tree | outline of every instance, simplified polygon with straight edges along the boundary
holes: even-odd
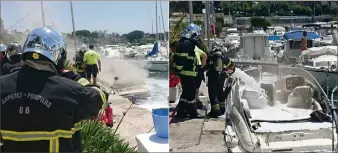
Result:
[[[129,42],[139,42],[144,36],[144,32],[139,30],[135,30],[127,34],[126,38],[127,38]]]
[[[83,39],[87,39],[91,36],[91,32],[87,30],[77,30],[79,31],[75,31],[76,36]],[[72,33],[73,35],[73,32]]]
[[[0,41],[3,41],[1,42],[6,43],[7,32],[6,31],[4,28],[4,26],[2,18],[0,18]]]
[[[251,17],[251,26],[254,27],[263,27],[265,29],[269,26],[271,26],[271,24],[267,19],[259,17]]]
[[[203,27],[204,26],[204,22],[201,20],[195,20],[192,22],[201,27]]]
[[[224,18],[222,17],[216,17],[215,29],[215,33],[218,37],[222,31],[222,29],[225,25],[224,24]]]

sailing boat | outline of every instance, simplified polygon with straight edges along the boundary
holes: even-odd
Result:
[[[148,67],[146,68],[150,71],[153,71],[168,72],[168,59],[164,58],[166,57],[161,56],[159,49],[159,41],[155,41],[152,51],[151,51],[146,55],[147,59],[146,59],[148,63]],[[158,56],[155,56],[156,55]]]
[[[147,68],[149,71],[153,71],[168,72],[168,64],[169,60],[166,58],[162,56],[160,51],[161,49],[168,50],[165,46],[161,47],[161,43],[159,40],[158,24],[157,19],[157,1],[155,2],[156,14],[156,24],[155,22],[156,28],[156,34],[158,35],[157,39],[154,43],[153,49],[147,54],[146,55],[148,65]],[[162,18],[162,22],[163,28],[164,34],[165,32],[164,25],[162,9],[161,2],[160,3]],[[165,34],[164,35],[164,41],[166,42]]]

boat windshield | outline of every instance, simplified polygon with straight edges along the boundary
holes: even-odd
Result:
[[[335,61],[319,61],[321,62],[316,62],[315,65],[317,67],[327,67],[332,65],[336,65],[337,62]]]

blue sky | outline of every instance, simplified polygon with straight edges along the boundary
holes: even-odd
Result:
[[[134,30],[140,30],[152,33],[152,20],[154,24],[154,33],[156,32],[155,25],[155,1],[124,1],[126,2],[118,1],[74,1],[73,3],[75,26],[76,30],[86,29],[91,31],[94,30],[108,30],[108,32],[117,32],[121,34],[130,32]],[[5,28],[9,28],[22,18],[28,15],[28,17],[18,23],[13,29],[17,29],[22,32],[26,29],[31,29],[42,26],[41,8],[39,7],[29,15],[28,14],[41,3],[38,1],[2,1],[1,18],[3,19]],[[70,6],[69,2],[63,1],[45,1],[43,2],[46,24],[55,26],[53,27],[61,32],[72,32],[72,24]],[[169,8],[168,2],[158,1],[158,16],[161,16],[160,2],[162,4],[162,8],[165,28],[168,32]],[[159,31],[163,32],[162,19],[161,20]]]

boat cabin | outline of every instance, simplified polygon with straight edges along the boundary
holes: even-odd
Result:
[[[302,63],[304,67],[311,68],[319,69],[323,69],[327,70],[327,69],[331,70],[331,69],[336,67],[337,61],[337,56],[333,55],[321,55],[321,56],[314,58],[306,58],[306,56],[305,56],[300,59],[299,59],[301,64]]]
[[[289,32],[284,34],[283,37],[286,40],[284,44],[284,51],[283,55],[285,58],[286,59],[294,61],[294,62],[290,62],[292,63],[296,62],[296,60],[295,59],[299,57],[301,54],[301,39],[303,35],[303,31],[292,31],[294,32]],[[316,32],[307,32],[307,48],[314,47],[315,47],[316,41],[321,38],[320,37]]]
[[[249,59],[254,59],[254,57],[257,57],[258,59],[267,58],[269,54],[269,48],[268,35],[265,33],[249,33],[245,34],[241,37],[239,53],[241,54],[239,55],[244,55],[248,56]]]

